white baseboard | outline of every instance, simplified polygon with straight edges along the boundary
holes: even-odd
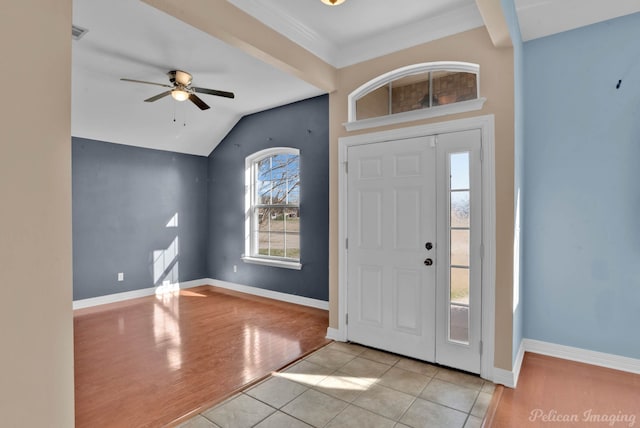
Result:
[[[208,279],[199,279],[197,280],[188,281],[172,284],[166,284],[161,286],[142,289],[96,297],[73,301],[73,308],[74,310],[123,301],[152,295],[170,290],[191,288],[204,285],[208,285]]]
[[[518,381],[521,368],[525,352],[524,339],[520,343],[518,352],[511,371],[498,368],[494,367],[493,380],[494,383],[503,385],[510,388],[516,388]]]
[[[346,342],[347,339],[345,335],[341,333],[342,332],[338,329],[337,329],[329,327],[327,329],[327,333],[326,338],[329,339],[342,342]]]
[[[640,374],[640,359],[636,359],[622,356],[577,348],[541,341],[530,339],[523,339],[520,344],[519,350],[512,371],[496,368],[494,368],[494,373],[493,382],[504,385],[511,388],[516,388],[525,352],[530,352],[582,363],[638,374]]]
[[[530,339],[524,339],[525,350],[529,352],[541,354],[564,359],[618,370],[638,374],[640,374],[640,359],[631,358],[622,356],[577,348],[546,342]]]
[[[207,279],[207,284],[213,286],[253,295],[296,304],[324,310],[329,310],[329,303],[326,301],[304,297],[270,290],[218,280],[212,279]]]

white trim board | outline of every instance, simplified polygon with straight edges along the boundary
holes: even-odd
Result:
[[[162,293],[164,289],[170,290],[191,288],[205,285],[209,285],[207,279],[199,279],[196,280],[181,282],[173,284],[166,284],[161,286],[135,290],[96,297],[78,300],[73,301],[73,310],[86,308],[106,304],[129,300],[137,298],[149,296],[158,293]]]
[[[525,352],[529,352],[582,363],[623,371],[636,374],[640,374],[640,359],[636,359],[617,355],[588,350],[531,339],[523,339],[520,344],[518,353],[512,371],[496,368],[494,368],[494,375],[493,382],[504,385],[511,388],[516,388]]]
[[[524,346],[524,341],[521,341],[519,347],[515,362],[514,363],[514,367],[512,371],[502,369],[494,367],[494,377],[492,381],[497,384],[501,384],[508,387],[512,388],[516,388],[518,381],[523,360],[525,351]]]
[[[341,335],[341,330],[329,327],[327,329],[327,333],[326,338],[332,340],[342,342],[346,342],[347,340],[346,336]]]
[[[636,374],[640,374],[640,359],[638,359],[583,349],[530,339],[523,339],[525,351],[554,357],[593,365],[632,373]]]
[[[329,310],[329,303],[326,301],[295,295],[280,292],[244,285],[229,282],[220,280],[208,279],[208,285],[222,288],[244,293],[272,299],[315,308],[325,310]]]

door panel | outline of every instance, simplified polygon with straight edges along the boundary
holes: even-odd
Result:
[[[435,240],[435,182],[431,176],[435,168],[435,149],[432,144],[433,136],[385,143],[371,144],[350,148],[348,155],[349,168],[348,273],[348,312],[349,316],[348,335],[350,340],[417,358],[433,361],[435,357],[435,268],[425,266],[423,262],[426,255],[425,242]],[[375,270],[378,276],[364,274]],[[377,283],[375,287],[364,282]]]

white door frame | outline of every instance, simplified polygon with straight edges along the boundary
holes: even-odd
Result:
[[[347,305],[347,286],[348,282],[346,240],[347,236],[347,193],[348,183],[345,165],[348,158],[348,148],[352,146],[462,131],[473,129],[480,129],[482,134],[482,231],[484,250],[482,265],[482,330],[481,377],[493,381],[495,330],[495,160],[494,154],[495,138],[494,114],[475,117],[371,133],[339,138],[339,257],[338,308],[339,322],[338,329],[328,329],[328,338],[340,341],[347,341],[346,309]]]

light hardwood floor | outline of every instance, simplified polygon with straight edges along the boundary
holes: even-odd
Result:
[[[328,324],[328,312],[204,286],[161,296],[154,296],[74,311],[76,427],[156,427],[178,421],[186,415],[195,414],[329,342],[325,337]]]
[[[636,427],[640,426],[640,375],[555,358],[526,352],[516,389],[498,387],[494,399],[494,403],[490,406],[484,426],[488,428],[535,427]]]

